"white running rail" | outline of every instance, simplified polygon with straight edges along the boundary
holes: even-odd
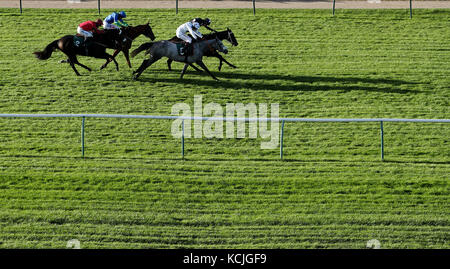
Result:
[[[384,137],[383,122],[404,122],[427,123],[450,123],[450,119],[412,119],[390,118],[238,118],[216,117],[194,117],[172,116],[146,115],[132,115],[110,114],[0,114],[0,118],[82,118],[81,138],[82,146],[82,155],[84,158],[84,140],[85,118],[121,118],[144,119],[156,119],[173,120],[177,119],[182,120],[223,121],[244,121],[248,122],[257,121],[274,121],[281,122],[280,151],[280,159],[283,160],[283,148],[284,122],[380,122],[381,152],[381,160],[384,160]],[[182,144],[182,156],[184,159],[184,129],[183,127]]]

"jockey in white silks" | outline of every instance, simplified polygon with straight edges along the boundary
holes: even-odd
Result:
[[[191,45],[192,43],[192,38],[186,34],[190,33],[192,37],[196,40],[199,38],[201,39],[204,36],[199,32],[199,28],[204,25],[207,29],[211,29],[207,26],[212,22],[209,18],[204,19],[204,20],[200,18],[196,18],[183,24],[178,27],[176,31],[176,36],[186,42],[187,47]],[[186,60],[187,58],[188,54],[186,52]]]
[[[203,35],[199,32],[199,28],[202,26],[212,31],[215,31],[208,27],[208,26],[211,22],[212,21],[208,18],[204,19],[198,18],[196,18],[179,26],[176,31],[176,36],[181,39],[183,40],[187,43],[192,43],[192,38],[187,35],[187,33],[190,33],[192,37],[196,40],[203,37]]]

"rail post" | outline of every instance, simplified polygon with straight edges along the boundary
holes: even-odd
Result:
[[[82,117],[81,135],[81,142],[82,152],[82,156],[84,159],[85,151],[85,140],[84,142],[85,138],[85,116]]]
[[[380,128],[381,144],[381,160],[384,161],[384,134],[383,125],[383,121],[380,121]]]
[[[282,120],[281,132],[280,141],[280,160],[283,160],[283,144],[284,130],[284,126],[285,122],[286,121]]]
[[[412,0],[409,1],[410,7],[410,18],[412,18]]]
[[[335,0],[333,0],[333,4],[332,13],[334,17],[335,14]]]
[[[255,0],[251,1],[253,2],[253,15],[257,14],[256,13]]]
[[[22,0],[19,1],[20,5],[20,12],[22,15]]]
[[[176,0],[176,14],[178,14],[178,0]]]

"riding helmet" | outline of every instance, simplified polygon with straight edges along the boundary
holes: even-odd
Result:
[[[103,23],[104,22],[100,19],[99,19],[94,23],[98,26],[101,26]]]
[[[205,18],[203,21],[203,25],[210,25],[211,21],[209,18]]]
[[[121,11],[118,13],[121,18],[126,18],[126,13],[123,11]]]

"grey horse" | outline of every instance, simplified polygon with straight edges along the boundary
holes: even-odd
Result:
[[[167,57],[175,61],[185,63],[184,67],[181,73],[181,77],[182,79],[190,63],[195,63],[205,70],[213,79],[218,80],[208,69],[201,59],[207,53],[217,50],[226,54],[228,53],[228,50],[218,38],[208,40],[201,40],[193,43],[193,55],[187,57],[183,55],[179,55],[176,43],[167,40],[155,42],[148,42],[143,44],[133,51],[131,54],[132,58],[142,51],[147,50],[146,54],[150,54],[150,58],[145,60],[137,70],[133,72],[133,79],[137,79],[145,69],[163,57]]]

